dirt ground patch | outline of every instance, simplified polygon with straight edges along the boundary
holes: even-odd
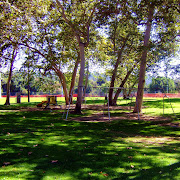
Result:
[[[98,114],[92,114],[91,116],[85,117],[80,117],[72,118],[72,120],[81,121],[85,121],[92,122],[96,121],[97,122],[102,122],[118,120],[136,120],[151,121],[155,121],[159,122],[159,121],[163,122],[161,121],[167,122],[171,121],[171,119],[167,117],[155,116],[151,116],[147,115],[139,114],[139,117],[137,113],[122,113],[118,116],[111,116],[110,114],[110,118],[106,113],[105,115],[101,113],[96,113]]]
[[[168,117],[156,116],[151,116],[143,114],[134,113],[130,112],[116,113],[119,115],[115,115],[110,113],[110,118],[107,113],[108,109],[108,107],[107,106],[99,105],[93,106],[95,105],[83,105],[82,108],[84,110],[94,110],[94,112],[91,116],[87,117],[77,117],[75,118],[79,121],[100,121],[105,122],[103,121],[123,120],[127,120],[125,119],[132,120],[136,120],[153,121],[168,121],[172,120]],[[111,106],[110,108],[109,106],[109,111],[114,110],[129,110],[130,107],[124,106]],[[71,107],[70,109],[75,109]]]
[[[90,122],[107,122],[125,120],[137,120],[150,121],[154,121],[158,122],[159,125],[164,126],[168,126],[180,128],[180,123],[172,123],[170,117],[157,116],[153,116],[142,114],[135,113],[129,112],[118,113],[117,115],[111,114],[113,115],[107,113],[108,111],[108,107],[103,105],[82,105],[82,110],[94,110],[94,113],[90,115],[85,117],[81,116],[74,118],[72,118],[68,119],[73,121]],[[53,106],[47,109],[36,107],[31,107],[25,108],[20,109],[20,111],[41,111],[58,110],[62,110],[69,109],[69,114],[74,114],[75,104],[68,106]],[[109,111],[114,110],[129,110],[130,107],[124,106],[111,106],[110,108],[109,106]]]

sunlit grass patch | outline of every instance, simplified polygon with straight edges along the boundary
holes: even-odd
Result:
[[[62,119],[62,110],[28,111],[18,111],[25,104],[17,105],[14,104],[13,107],[0,106],[1,110],[5,110],[0,115],[0,166],[0,179],[13,179],[17,180],[32,179],[63,179],[85,179],[94,179],[92,180],[106,179],[180,179],[180,162],[179,153],[180,155],[179,131],[178,127],[163,126],[161,121],[129,120],[127,117],[121,120],[101,122],[96,121],[84,122],[71,120],[71,118],[77,119],[85,116],[91,117],[94,112],[98,116],[98,111],[87,109],[83,109],[82,115],[75,115],[71,113],[68,120]],[[111,110],[112,116],[120,117],[124,116],[123,109],[118,108]],[[148,108],[154,108],[156,100],[154,98],[152,103],[149,99],[146,105]],[[178,107],[178,100],[174,100],[173,106]],[[121,105],[126,106],[126,101],[121,101]],[[103,99],[98,102],[98,106],[103,102]],[[171,120],[167,122],[179,122],[176,120]],[[35,106],[37,104],[31,103],[30,106]],[[93,102],[93,99],[87,103]],[[29,105],[25,103],[28,108]]]
[[[0,177],[1,179],[14,180],[18,180],[18,179],[23,180],[27,179],[27,177],[32,178],[35,176],[32,176],[32,172],[34,172],[34,168],[36,167],[36,164],[29,164],[21,162],[20,164],[12,165],[11,166],[11,162],[4,162],[2,168],[0,168]]]

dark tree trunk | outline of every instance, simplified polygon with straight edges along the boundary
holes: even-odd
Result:
[[[17,47],[14,47],[11,60],[10,65],[9,74],[7,84],[7,90],[6,101],[4,105],[10,105],[10,88],[12,76],[13,65],[17,54]]]
[[[69,102],[72,103],[73,99],[73,93],[75,81],[76,76],[79,63],[80,63],[80,58],[78,54],[78,58],[75,64],[75,65],[72,76],[71,85],[69,91]]]
[[[66,105],[70,104],[69,103],[68,92],[67,91],[66,80],[64,74],[55,66],[54,66],[51,68],[55,71],[59,78],[63,88],[63,90],[65,97]]]
[[[120,87],[120,89],[118,89],[114,97],[113,101],[113,105],[116,105],[117,104],[117,100],[119,95],[120,94],[122,89],[121,88],[123,88],[124,85],[127,81],[134,68],[135,67],[134,65],[132,69],[131,67],[131,70],[128,71],[124,79],[119,87]]]
[[[30,77],[29,72],[30,74],[29,69],[29,62],[28,64],[28,102],[30,102]]]
[[[110,85],[109,94],[109,104],[110,106],[113,105],[113,89],[116,77],[118,67],[120,63],[122,55],[124,49],[129,36],[129,34],[124,41],[122,46],[119,52],[118,53],[118,57],[116,63],[115,63],[113,72]]]
[[[138,81],[138,77],[134,82],[133,85],[129,88],[128,95],[130,96],[132,91],[134,87]]]
[[[83,103],[85,101],[86,91],[88,83],[89,75],[89,69],[87,64],[87,69],[86,76],[85,85],[83,93]]]

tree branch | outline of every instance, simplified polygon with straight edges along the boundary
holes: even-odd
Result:
[[[63,5],[58,1],[60,0],[56,0],[56,2],[58,6],[61,10],[62,12],[61,11],[62,16],[67,24],[71,27],[79,43],[80,43],[80,36],[77,34],[79,34],[79,30],[78,32],[74,27],[74,24],[69,20],[65,14],[64,8]]]
[[[89,28],[93,18],[93,16],[97,6],[99,3],[96,3],[94,6],[93,10],[92,11],[86,24],[87,32],[86,37],[87,35],[87,42],[85,44],[86,48],[88,46],[89,42]]]
[[[30,46],[26,43],[19,43],[19,45],[25,46],[29,48],[30,49],[34,50],[34,53],[38,53],[39,54],[46,59],[46,56],[43,54],[37,49]]]

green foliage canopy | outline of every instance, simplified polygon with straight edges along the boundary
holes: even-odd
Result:
[[[175,84],[173,80],[169,78],[162,77],[158,76],[160,77],[154,78],[153,77],[152,82],[149,86],[150,90],[151,93],[158,92],[166,93],[167,91],[170,92],[174,92],[175,88]]]

